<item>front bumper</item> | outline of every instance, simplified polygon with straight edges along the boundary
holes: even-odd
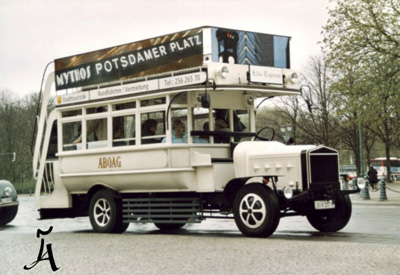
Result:
[[[16,201],[6,202],[0,201],[0,208],[7,207],[17,206],[19,205],[19,201],[17,199]]]
[[[337,185],[327,185],[323,186],[321,185],[316,188],[310,188],[310,190],[306,190],[294,195],[292,198],[288,199],[283,196],[284,195],[280,196],[280,200],[281,208],[284,211],[283,216],[296,215],[306,215],[311,212],[316,210],[314,201],[326,201],[331,200],[334,204],[337,197],[343,196],[359,192],[359,190],[341,190],[334,187]]]

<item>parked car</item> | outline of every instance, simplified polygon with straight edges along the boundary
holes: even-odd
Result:
[[[357,178],[356,166],[354,165],[341,165],[340,168],[340,174],[342,175],[346,175],[346,179],[345,180],[349,182],[350,181],[353,179]]]
[[[0,226],[4,226],[10,222],[14,219],[18,211],[19,202],[18,199],[17,192],[13,184],[8,181],[4,180],[0,180]]]

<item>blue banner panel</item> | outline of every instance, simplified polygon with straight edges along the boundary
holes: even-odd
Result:
[[[262,66],[282,68],[290,68],[290,54],[289,50],[290,42],[290,37],[267,34],[244,31],[218,28],[212,28],[212,62],[218,62],[236,64],[241,64]]]

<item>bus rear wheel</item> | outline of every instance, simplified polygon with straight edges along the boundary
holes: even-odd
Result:
[[[91,199],[89,209],[89,215],[91,224],[94,231],[98,233],[121,233],[125,231],[128,227],[130,223],[123,223],[122,214],[122,204],[120,200],[114,198],[110,192],[104,189],[103,189],[96,192]]]
[[[276,229],[280,220],[280,213],[279,200],[276,194],[269,187],[256,183],[252,183],[241,188],[235,197],[233,208],[235,222],[240,231],[245,235],[251,237],[266,237],[271,235]]]

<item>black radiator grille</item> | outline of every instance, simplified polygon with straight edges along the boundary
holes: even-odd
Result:
[[[320,154],[316,155],[310,154],[311,176],[311,183],[319,184],[320,183],[339,183],[338,162],[338,155],[331,154],[329,155],[324,155]]]

